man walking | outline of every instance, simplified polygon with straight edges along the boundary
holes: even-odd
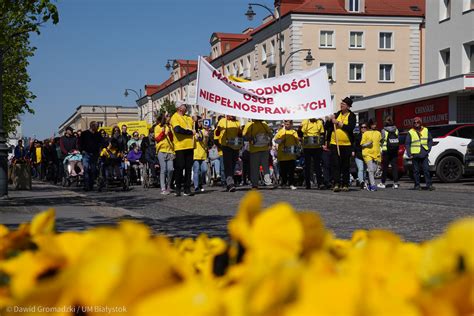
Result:
[[[413,160],[413,171],[415,183],[414,190],[421,190],[420,183],[420,168],[424,175],[426,183],[426,188],[431,191],[435,189],[432,185],[432,181],[429,168],[428,155],[433,145],[432,135],[429,133],[428,128],[422,126],[422,121],[420,117],[415,117],[413,122],[414,126],[409,131],[407,135],[405,144],[408,158]]]
[[[98,131],[98,125],[96,121],[91,121],[89,129],[81,133],[79,140],[79,147],[82,153],[83,160],[84,174],[84,191],[91,191],[96,177],[97,169],[97,163],[101,148],[102,141],[102,137]]]
[[[314,118],[303,120],[298,131],[299,136],[302,137],[303,143],[303,149],[305,165],[305,179],[306,189],[311,189],[312,170],[316,173],[317,184],[319,189],[324,189],[325,185],[323,184],[322,167],[322,155],[323,151],[322,146],[324,142],[324,129],[322,121]]]
[[[384,127],[381,132],[382,142],[382,176],[381,183],[377,184],[379,188],[386,188],[386,182],[388,171],[388,166],[391,165],[392,169],[393,182],[394,182],[393,186],[394,190],[399,188],[398,179],[398,161],[399,139],[399,133],[397,128],[394,124],[392,117],[388,116],[385,120]]]

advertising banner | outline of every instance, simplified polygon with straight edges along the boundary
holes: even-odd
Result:
[[[310,118],[320,118],[332,114],[333,110],[326,68],[322,67],[308,71],[297,72],[279,77],[247,82],[233,82],[219,72],[203,58],[199,57],[199,65],[197,77],[197,91],[196,96],[198,105],[215,112],[242,118],[247,118],[269,120],[298,120]]]
[[[148,132],[150,127],[146,121],[129,121],[127,122],[120,122],[117,124],[122,130],[122,126],[125,125],[127,126],[127,134],[132,135],[134,131],[138,131],[139,134],[143,134],[148,137]]]

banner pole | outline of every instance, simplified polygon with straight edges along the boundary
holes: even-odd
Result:
[[[335,140],[337,149],[338,156],[340,157],[340,150],[338,142],[338,139],[336,131],[337,127],[336,129],[336,125],[337,124],[333,123],[334,129]]]

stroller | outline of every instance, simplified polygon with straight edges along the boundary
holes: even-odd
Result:
[[[97,181],[97,187],[99,193],[105,188],[106,189],[113,187],[121,187],[123,191],[129,190],[130,186],[129,170],[126,167],[125,163],[121,157],[117,157],[110,153],[110,157],[102,157],[99,159],[98,168],[99,169]]]
[[[83,183],[83,175],[84,171],[82,163],[82,156],[78,151],[74,151],[68,154],[63,161],[63,166],[64,170],[62,180],[62,186],[67,187],[71,186],[74,181],[78,187]]]

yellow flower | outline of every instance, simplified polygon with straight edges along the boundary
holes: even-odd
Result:
[[[322,247],[327,236],[323,222],[319,214],[312,212],[302,212],[297,214],[303,229],[303,239],[302,243],[304,256],[308,256],[314,251]]]
[[[233,219],[229,221],[228,228],[229,234],[233,240],[240,242],[245,248],[250,247],[251,241],[249,240],[251,227],[254,220],[261,211],[262,198],[261,194],[256,191],[250,191],[242,200],[240,204],[239,209],[236,215]]]
[[[467,271],[474,272],[474,217],[454,221],[456,222],[450,224],[445,234],[447,243],[447,250],[455,256],[458,271],[461,272]]]
[[[55,213],[54,209],[50,209],[48,210],[40,213],[35,216],[31,222],[30,233],[33,236],[41,234],[48,234],[54,232],[55,222]]]

